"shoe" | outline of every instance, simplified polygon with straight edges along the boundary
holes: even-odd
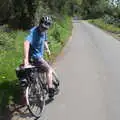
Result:
[[[54,94],[54,95],[58,95],[60,91],[60,89],[58,88],[56,88]]]
[[[54,96],[55,91],[54,88],[49,88],[49,98],[53,98]]]

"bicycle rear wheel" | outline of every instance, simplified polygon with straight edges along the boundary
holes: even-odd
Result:
[[[28,86],[26,89],[26,101],[28,108],[30,112],[34,117],[38,118],[42,115],[41,114],[43,111],[45,105],[45,101],[44,92],[41,84],[37,82],[35,82],[29,85]]]

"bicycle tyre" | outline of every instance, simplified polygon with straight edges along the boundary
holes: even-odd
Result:
[[[59,92],[60,81],[56,73],[55,74],[55,70],[52,74],[53,85],[55,90],[55,94],[56,96]]]
[[[40,84],[36,83],[33,83],[27,86],[25,94],[26,98],[26,102],[28,109],[33,116],[37,118],[41,117],[41,115],[44,109],[45,103],[44,92],[41,84],[39,83]]]

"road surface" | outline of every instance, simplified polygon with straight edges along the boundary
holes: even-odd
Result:
[[[61,54],[57,59],[56,63],[54,65],[56,69],[61,80],[61,84],[60,88],[61,90],[60,95],[56,96],[55,101],[47,105],[43,115],[40,120],[120,120],[120,42],[113,38],[113,37],[94,26],[83,21],[79,22],[80,21],[73,21],[73,31],[72,36],[63,50]],[[29,117],[24,118],[22,117],[15,120],[33,120],[33,118],[27,118]]]

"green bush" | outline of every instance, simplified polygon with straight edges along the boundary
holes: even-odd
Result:
[[[105,23],[103,19],[96,19],[94,20],[88,20],[89,22],[98,26],[101,28],[110,32],[116,33],[120,33],[120,28],[115,26],[115,25]]]
[[[18,98],[19,97],[17,93],[18,93],[19,87],[17,86],[16,85],[18,81],[17,80],[15,70],[17,66],[23,62],[23,43],[25,38],[28,33],[27,31],[14,31],[10,33],[5,32],[1,32],[2,36],[2,38],[0,35],[0,40],[2,44],[0,44],[0,71],[0,90],[2,93],[0,92],[0,106],[3,105],[9,104],[10,100],[11,101],[15,102]],[[58,22],[56,22],[48,32],[50,44],[49,44],[51,52],[52,52],[52,59],[54,59],[56,55],[60,52],[61,49],[64,45],[67,39],[71,32],[71,19],[66,17],[67,18],[63,21],[65,22],[63,25]],[[6,94],[6,90],[7,91],[6,101],[3,100],[3,98],[2,94],[5,91]],[[45,54],[45,59],[47,59],[47,57]],[[12,86],[14,86],[13,88],[12,90]],[[64,44],[60,43],[63,42]]]
[[[118,18],[114,18],[116,17],[112,16],[105,14],[107,15],[104,15],[103,19],[106,24],[112,24],[116,26],[120,27],[120,19]]]

